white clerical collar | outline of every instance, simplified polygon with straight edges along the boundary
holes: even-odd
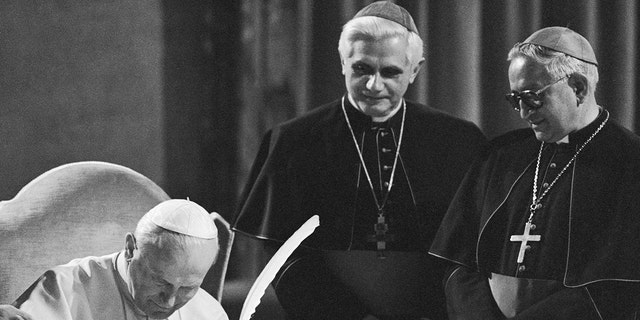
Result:
[[[392,111],[392,112],[387,115],[383,117],[371,117],[373,122],[384,122],[394,116],[400,109],[400,107],[402,103],[402,99],[401,99],[396,106]],[[359,106],[352,97],[351,94],[348,94],[348,98],[351,105],[357,110],[363,113],[364,113]]]
[[[569,135],[567,135],[561,139],[560,140],[556,142],[556,144],[569,143]]]
[[[121,251],[115,258],[114,264],[122,282],[125,286],[126,292],[129,296],[131,295],[130,291],[130,279],[128,273],[128,264],[125,257],[125,252]]]
[[[120,295],[122,299],[126,300],[132,311],[138,316],[142,316],[149,320],[149,317],[135,305],[133,297],[131,293],[130,282],[130,278],[128,272],[128,263],[126,260],[124,250],[114,256],[114,264],[115,270],[119,276],[119,278],[115,280],[118,287]],[[125,312],[125,320],[126,318],[126,310]]]
[[[581,130],[588,126],[598,119],[604,109],[600,106],[598,106],[598,114],[584,127],[578,130],[576,130],[576,132]],[[569,136],[570,138],[570,134],[567,135],[558,141],[554,143],[557,143],[555,144],[569,143],[570,141]]]

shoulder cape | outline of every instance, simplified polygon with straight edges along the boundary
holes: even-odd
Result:
[[[577,158],[572,169],[573,184],[569,215],[568,245],[564,283],[568,287],[582,286],[592,282],[605,280],[640,281],[640,228],[640,137],[610,121]],[[430,250],[431,254],[482,272],[490,272],[486,267],[492,249],[483,242],[483,231],[490,224],[503,222],[492,217],[510,194],[511,188],[518,180],[523,172],[534,162],[539,144],[530,129],[523,129],[492,141],[469,171],[449,208]]]

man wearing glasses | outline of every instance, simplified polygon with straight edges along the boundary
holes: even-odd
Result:
[[[445,290],[450,319],[633,319],[639,304],[640,290],[640,138],[614,122],[606,109],[596,103],[594,94],[598,80],[597,60],[586,38],[567,28],[549,27],[535,32],[523,42],[515,45],[508,54],[510,91],[505,97],[531,128],[514,131],[494,140],[468,172],[445,217],[429,252],[452,263],[446,278]]]

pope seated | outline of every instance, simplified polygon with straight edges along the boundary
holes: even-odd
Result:
[[[87,257],[73,260],[67,264],[55,267],[47,271],[10,306],[0,306],[0,320],[9,319],[80,319],[84,320],[115,319],[198,319],[229,320],[220,303],[200,287],[205,276],[214,262],[219,250],[216,226],[206,210],[194,202],[174,199],[165,201],[154,207],[141,218],[134,233],[127,233],[125,237],[125,247],[123,251],[99,257]]]

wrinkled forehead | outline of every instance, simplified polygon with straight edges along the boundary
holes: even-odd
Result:
[[[182,268],[176,265],[172,268],[164,268],[160,265],[149,264],[147,267],[147,275],[154,281],[162,283],[169,283],[178,287],[190,287],[199,286],[202,282],[208,270],[198,270],[186,268]]]
[[[194,250],[175,248],[168,250],[163,250],[156,248],[149,249],[142,253],[140,258],[142,264],[146,270],[156,278],[160,278],[168,282],[184,285],[184,284],[197,283],[201,282],[213,263],[214,253],[209,250]]]

